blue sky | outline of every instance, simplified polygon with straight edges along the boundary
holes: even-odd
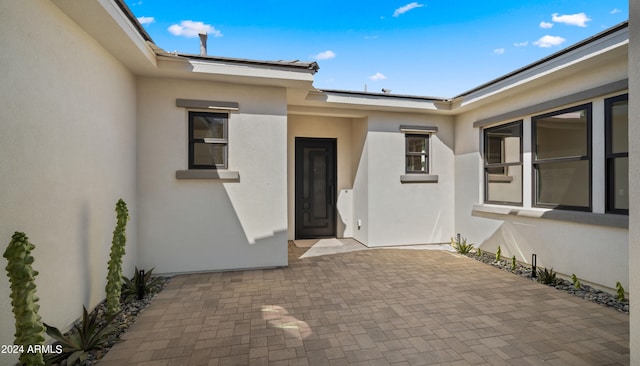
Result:
[[[560,50],[628,19],[628,0],[536,0],[526,1],[486,0],[482,2],[437,0],[429,1],[289,1],[267,0],[260,1],[174,0],[125,0],[128,5],[158,46],[168,51],[199,54],[198,30],[209,32],[208,55],[266,60],[284,60],[317,61],[321,67],[315,77],[314,86],[321,89],[352,90],[378,92],[383,88],[390,89],[393,94],[452,97]]]

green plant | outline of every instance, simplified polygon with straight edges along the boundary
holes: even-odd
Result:
[[[98,319],[98,312],[94,311],[90,316],[83,305],[83,315],[82,320],[79,324],[75,324],[68,335],[64,335],[55,327],[45,324],[47,334],[62,345],[62,352],[48,354],[46,358],[47,364],[59,363],[66,359],[69,366],[74,365],[77,363],[82,364],[88,357],[92,351],[102,349],[108,345],[110,340],[114,337],[118,331],[119,322],[114,321],[120,313],[108,315],[103,319]]]
[[[10,282],[12,305],[15,318],[15,338],[14,342],[20,352],[19,363],[27,365],[44,365],[42,354],[38,352],[25,352],[25,348],[44,344],[44,327],[38,314],[39,306],[37,302],[35,278],[39,273],[32,268],[34,258],[30,252],[36,247],[28,241],[28,237],[23,232],[15,232],[3,255],[8,261],[6,269]]]
[[[461,241],[457,241],[452,236],[451,241],[451,246],[455,249],[457,253],[462,254],[466,254],[470,253],[473,249],[474,248],[473,244],[467,244],[467,242],[466,238],[462,237]]]
[[[501,259],[501,247],[499,246],[497,247],[496,256],[496,262],[499,262]]]
[[[514,255],[513,254],[511,266],[511,270],[514,271],[516,270],[516,256]]]
[[[120,311],[120,306],[122,267],[122,258],[125,254],[126,234],[126,224],[129,218],[128,211],[126,204],[121,198],[116,204],[117,222],[114,230],[109,263],[108,264],[108,271],[106,289],[106,307],[108,315],[112,315]]]
[[[482,250],[479,248],[477,248],[477,255],[478,257],[482,257]]]
[[[543,269],[538,269],[538,282],[539,282],[546,285],[552,285],[556,283],[557,282],[556,275],[552,267],[549,271],[545,266]]]
[[[617,299],[620,301],[624,301],[625,299],[625,291],[623,287],[619,281],[616,283],[616,287]]]
[[[571,279],[573,283],[575,289],[580,289],[582,287],[580,282],[576,275],[574,274],[572,274]]]
[[[122,276],[122,282],[121,299],[126,303],[138,297],[138,284],[140,284],[144,289],[145,294],[157,291],[162,283],[162,279],[158,277],[153,277],[153,268],[145,272],[142,277],[137,267],[135,267],[135,273],[132,279]]]

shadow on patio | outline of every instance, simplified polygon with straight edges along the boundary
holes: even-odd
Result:
[[[423,365],[446,363],[464,365],[625,365],[629,364],[629,316],[496,269],[492,267],[446,251],[386,249],[375,249],[301,258],[307,249],[289,244],[289,268],[185,275],[174,277],[125,335],[126,341],[115,346],[99,365],[379,365],[396,364]]]

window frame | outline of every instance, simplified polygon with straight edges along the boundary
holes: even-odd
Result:
[[[483,168],[484,178],[484,203],[517,206],[522,207],[524,203],[524,189],[523,180],[524,176],[523,159],[523,120],[519,120],[511,122],[493,126],[483,129],[483,134],[482,138],[483,146],[483,156],[484,164]],[[488,163],[487,153],[488,141],[487,132],[510,126],[519,126],[520,142],[519,146],[520,150],[518,162],[504,163]],[[520,202],[502,201],[494,201],[489,199],[489,175],[497,175],[495,174],[489,174],[488,170],[492,168],[505,168],[503,175],[507,176],[508,168],[511,166],[521,166],[521,172]],[[503,152],[504,155],[504,146],[502,146]]]
[[[605,186],[606,194],[605,213],[629,215],[629,209],[619,209],[614,207],[615,199],[615,184],[614,180],[615,176],[615,159],[622,158],[628,158],[628,152],[629,146],[627,146],[627,153],[613,153],[613,143],[612,139],[613,135],[613,104],[622,101],[627,101],[627,107],[628,105],[628,93],[627,93],[604,99],[605,107],[605,172]],[[627,113],[627,124],[629,119]]]
[[[229,114],[228,112],[213,112],[189,110],[188,115],[188,169],[192,170],[201,169],[211,169],[215,170],[220,169],[227,169],[228,165],[228,136]],[[194,138],[194,117],[199,116],[210,116],[215,115],[219,117],[224,116],[223,133],[223,138]],[[199,143],[210,144],[223,146],[223,164],[208,164],[206,165],[194,163],[195,145]]]
[[[430,141],[431,133],[404,133],[405,147],[405,174],[429,174],[430,170]],[[426,143],[426,147],[425,152],[409,152],[408,138],[424,138]],[[408,170],[408,158],[414,156],[425,156],[425,170],[416,171],[414,170]]]
[[[593,205],[593,187],[592,180],[593,167],[592,128],[593,122],[592,103],[590,102],[571,107],[557,110],[543,114],[531,117],[531,137],[532,141],[531,145],[532,151],[531,163],[532,183],[531,196],[532,207],[547,208],[566,210],[591,212]],[[538,203],[538,167],[541,165],[565,162],[585,161],[585,159],[588,163],[588,206],[579,206],[556,204]],[[538,120],[554,116],[584,110],[586,113],[586,155],[559,157],[540,159],[537,158],[538,147],[537,140],[537,124]]]

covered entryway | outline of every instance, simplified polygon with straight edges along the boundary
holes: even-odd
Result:
[[[308,138],[296,137],[295,142],[295,239],[330,237],[336,237],[336,194],[337,180],[336,139],[330,138]]]

